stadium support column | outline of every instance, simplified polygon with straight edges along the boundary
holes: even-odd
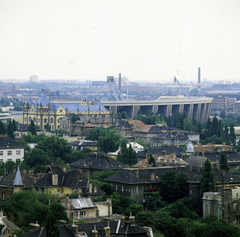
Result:
[[[169,104],[167,106],[166,116],[168,117],[170,115],[171,117],[172,113],[172,106],[173,105]]]
[[[204,103],[204,107],[203,112],[201,116],[201,120],[199,121],[204,122],[207,120],[206,117],[207,109],[207,105],[208,104]]]
[[[207,121],[207,120],[210,115],[211,107],[211,103],[207,103],[207,112],[205,121]]]
[[[158,112],[158,105],[153,105],[152,107],[152,111],[155,115],[156,112]]]
[[[193,112],[194,104],[190,104],[190,107],[188,117],[190,119],[192,119],[193,115]]]
[[[199,102],[197,109],[197,113],[196,120],[200,120],[201,114],[201,108],[202,104],[200,103]]]
[[[113,114],[117,114],[117,106],[110,106],[110,108]]]
[[[179,113],[183,113],[184,108],[184,104],[180,104],[179,109]]]
[[[132,118],[136,117],[139,109],[140,109],[140,106],[136,105],[134,107],[133,105],[132,114]]]

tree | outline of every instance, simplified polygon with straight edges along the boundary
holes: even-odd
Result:
[[[49,132],[51,132],[51,127],[48,122],[44,127],[45,130]]]
[[[41,165],[46,165],[51,163],[51,162],[48,156],[48,153],[43,150],[39,148],[34,148],[29,154],[28,156],[24,156],[24,161],[27,162],[25,163],[31,167],[35,166],[36,164]]]
[[[116,130],[114,129],[107,129],[104,131],[103,129],[100,133],[100,135],[98,139],[98,145],[100,149],[100,151],[102,151],[106,153],[111,152],[113,152],[117,150],[119,146],[120,139],[120,135],[118,134],[116,134]]]
[[[231,123],[230,128],[229,138],[230,142],[234,145],[236,144],[236,136],[234,127],[233,123]]]
[[[2,121],[0,121],[0,134],[3,134],[1,135],[5,134],[5,130],[4,125]]]
[[[220,168],[228,172],[229,172],[230,168],[228,162],[224,153],[222,153],[221,156],[219,164],[220,164]]]
[[[156,160],[155,159],[152,155],[151,153],[148,160],[148,164],[153,164],[151,163],[156,164]]]
[[[35,136],[37,135],[35,124],[32,119],[31,122],[31,123],[29,127],[28,131],[32,133],[32,135],[36,135]]]
[[[78,117],[78,115],[77,117],[75,113],[73,113],[72,116],[71,121],[73,125],[79,118]]]
[[[8,124],[7,130],[7,134],[10,138],[14,140],[15,138],[14,132],[11,120],[10,120]]]
[[[218,119],[215,117],[217,116],[215,116],[212,121],[211,131],[211,135],[217,135],[218,133]]]
[[[46,217],[46,236],[49,237],[58,237],[60,236],[60,232],[58,226],[58,222],[55,218],[51,210],[48,210]]]
[[[215,177],[213,172],[212,169],[210,161],[207,159],[204,164],[204,167],[202,172],[202,176],[200,182],[200,193],[199,191],[200,197],[202,197],[204,192],[211,192],[215,191]]]
[[[220,117],[220,118],[224,119],[226,116],[226,112],[225,111],[221,111],[219,115]]]
[[[125,142],[124,139],[121,143],[120,150],[117,156],[117,160],[122,163],[124,164],[131,165],[129,166],[136,164],[138,160],[137,157],[135,150],[131,147],[131,143],[129,146],[129,148],[127,148],[126,140]]]

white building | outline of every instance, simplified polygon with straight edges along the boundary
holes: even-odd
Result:
[[[1,136],[0,139],[0,162],[12,161],[17,162],[15,161],[20,160],[22,161],[24,156],[24,147],[20,145],[16,142],[10,138],[5,136]]]

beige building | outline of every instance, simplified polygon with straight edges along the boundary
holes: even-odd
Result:
[[[23,104],[23,124],[30,124],[32,119],[36,125],[40,126],[40,129],[46,129],[47,124],[51,125],[50,126],[51,130],[56,130],[60,129],[61,121],[65,116],[72,114],[76,114],[77,116],[82,115],[108,115],[112,114],[103,106],[99,100],[93,101],[83,101],[80,103],[75,103],[73,104],[65,102],[66,103],[51,103],[48,97],[47,97],[43,91],[34,103],[30,97],[27,102]]]

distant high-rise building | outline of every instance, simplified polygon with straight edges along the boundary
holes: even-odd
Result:
[[[30,78],[30,82],[38,82],[38,76],[36,75],[31,75]]]
[[[201,70],[199,66],[198,71],[198,84],[202,83],[201,82]]]

